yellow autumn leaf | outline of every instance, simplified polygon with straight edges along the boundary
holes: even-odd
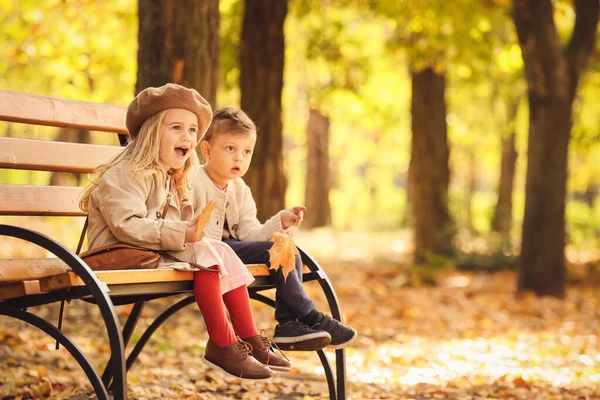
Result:
[[[269,249],[270,261],[270,268],[276,270],[282,267],[283,278],[284,276],[284,282],[291,271],[295,270],[295,255],[299,254],[290,236],[284,233],[279,233],[277,232],[273,234],[274,245]]]
[[[198,218],[198,220],[196,234],[199,235],[204,231],[204,229],[210,218],[211,212],[217,207],[217,203],[214,201],[210,201],[202,210]]]

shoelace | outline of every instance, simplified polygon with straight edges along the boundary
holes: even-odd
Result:
[[[308,332],[314,330],[309,326],[299,321],[292,321],[292,325],[296,327],[297,329]]]
[[[290,361],[289,359],[278,346],[272,339],[265,335],[265,331],[266,330],[262,329],[259,334],[261,340],[266,347],[267,345],[267,349],[273,348],[277,349],[282,356],[288,361]],[[267,354],[268,356],[267,361],[267,365],[270,357],[270,353],[268,350]]]
[[[237,345],[238,348],[244,357],[245,359],[241,374],[240,373],[240,378],[243,378],[244,372],[246,368],[249,359],[248,355],[250,354],[252,350],[252,346],[250,344],[239,339]]]

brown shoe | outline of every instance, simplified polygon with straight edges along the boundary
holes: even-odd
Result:
[[[242,340],[248,343],[252,346],[251,352],[254,357],[259,361],[270,368],[272,370],[283,372],[287,372],[291,370],[291,364],[288,358],[279,349],[279,351],[283,357],[276,354],[271,349],[272,345],[274,344],[271,339],[261,334]]]
[[[209,338],[206,348],[204,358],[206,364],[223,371],[232,376],[245,380],[267,380],[272,378],[272,373],[270,369],[262,363],[256,360],[250,353],[251,348],[248,344],[241,341],[226,347],[217,347]]]

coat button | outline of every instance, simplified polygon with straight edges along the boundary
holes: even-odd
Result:
[[[234,231],[236,231],[238,226],[237,224],[234,225],[230,228]]]

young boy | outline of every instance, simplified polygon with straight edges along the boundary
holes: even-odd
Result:
[[[262,225],[256,217],[257,210],[250,189],[242,179],[249,167],[257,137],[256,125],[243,111],[232,108],[225,108],[215,112],[210,126],[201,145],[201,152],[207,161],[193,181],[195,195],[194,207],[198,212],[210,201],[216,201],[218,207],[213,210],[204,232],[208,238],[221,239],[231,247],[245,264],[269,263],[270,256],[268,251],[274,243],[270,240],[274,232],[281,232],[300,223],[307,208],[299,206],[286,210],[282,210]],[[344,348],[356,339],[357,333],[354,329],[318,311],[314,303],[307,295],[302,285],[302,264],[300,257],[296,255],[296,270],[289,273],[285,281],[281,270],[269,269],[276,288],[276,302],[275,317],[278,322],[273,340],[281,350],[315,351],[327,346],[336,349]]]

